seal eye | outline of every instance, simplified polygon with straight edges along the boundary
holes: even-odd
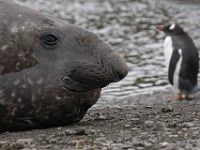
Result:
[[[58,43],[58,39],[55,35],[51,34],[45,34],[47,35],[43,35],[42,40],[45,44],[52,46],[56,45]]]

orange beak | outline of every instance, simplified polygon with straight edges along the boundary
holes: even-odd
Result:
[[[157,26],[157,29],[161,31],[167,30],[163,27],[159,26]]]

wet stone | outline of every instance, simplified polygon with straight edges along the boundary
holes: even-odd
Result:
[[[70,141],[66,142],[66,144],[71,145],[76,145],[76,141],[74,140],[68,140]]]
[[[108,119],[108,117],[100,113],[99,116],[94,120],[104,120]]]
[[[107,139],[107,138],[101,137],[103,138],[95,138],[97,139],[93,142],[96,144],[98,144],[105,147],[110,147],[112,143],[113,145],[114,142],[110,140]],[[115,144],[116,144],[116,143],[115,142]]]
[[[195,125],[195,123],[191,122],[186,122],[185,124],[184,122],[182,126],[188,128],[196,126]]]
[[[152,127],[154,124],[154,122],[150,120],[148,120],[144,122],[144,124],[150,127]]]
[[[45,139],[47,138],[47,135],[44,134],[40,134],[39,137],[42,139],[40,140]]]
[[[12,146],[13,147],[10,149],[14,149],[19,150],[24,148],[24,145],[19,143],[13,143]]]
[[[126,124],[125,123],[124,128],[128,128],[131,127],[131,124]]]
[[[76,140],[75,144],[76,142],[76,146],[82,146],[87,144],[86,140],[82,139],[77,139],[79,140]]]
[[[56,139],[50,139],[48,142],[52,144],[55,144],[60,142]]]
[[[18,139],[16,142],[16,143],[26,145],[31,145],[33,143],[33,139]]]
[[[64,132],[66,136],[75,135],[87,135],[85,129],[68,129],[64,131]]]
[[[138,147],[145,147],[144,143],[140,142],[137,142],[133,144],[135,145],[133,146]]]
[[[112,138],[113,143],[122,143],[123,141],[121,137],[116,137],[116,136]]]
[[[165,113],[172,112],[175,110],[170,106],[165,106],[161,108],[161,112]]]
[[[41,141],[42,146],[43,145],[45,145],[49,142],[45,141]]]
[[[1,147],[8,142],[6,141],[0,141],[0,147]]]
[[[174,128],[178,126],[177,122],[173,121],[171,122],[169,122],[169,127]]]
[[[154,107],[149,105],[144,107],[147,109],[150,109]]]
[[[177,138],[179,136],[176,134],[172,134],[168,136],[171,138]]]
[[[144,142],[145,147],[149,147],[152,146],[152,143],[148,142]]]
[[[50,141],[50,140],[55,138],[56,135],[52,134],[52,135],[47,136],[46,141]]]
[[[134,122],[140,121],[140,118],[133,118],[129,120],[132,121],[136,121]]]
[[[140,129],[136,127],[133,127],[132,130],[134,131],[138,131]]]
[[[60,131],[60,130],[63,128],[59,127],[56,129]]]
[[[53,145],[49,144],[44,146],[45,149],[49,149],[53,147]]]

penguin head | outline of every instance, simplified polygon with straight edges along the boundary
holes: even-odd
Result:
[[[157,26],[158,30],[165,32],[165,34],[170,35],[174,35],[184,33],[184,31],[182,27],[181,27],[177,24],[174,23],[163,27],[159,26],[158,27]]]

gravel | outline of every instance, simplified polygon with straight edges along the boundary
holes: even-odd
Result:
[[[145,149],[152,150],[150,149],[169,150],[174,149],[178,150],[193,149],[200,149],[200,104],[195,104],[196,98],[191,105],[191,101],[185,102],[175,102],[159,104],[155,104],[147,103],[142,105],[138,104],[129,103],[129,105],[119,105],[115,104],[98,109],[90,109],[82,121],[76,124],[73,124],[69,126],[45,129],[32,130],[23,132],[2,133],[0,136],[0,148],[4,150],[35,149],[76,149],[106,149],[112,149],[116,150],[121,149],[132,149],[141,150]],[[149,97],[149,95],[142,95],[146,100],[150,99],[155,100],[159,95],[158,93]],[[133,101],[138,98],[137,96],[132,98]],[[168,96],[167,92],[165,96],[162,92],[163,97]]]

